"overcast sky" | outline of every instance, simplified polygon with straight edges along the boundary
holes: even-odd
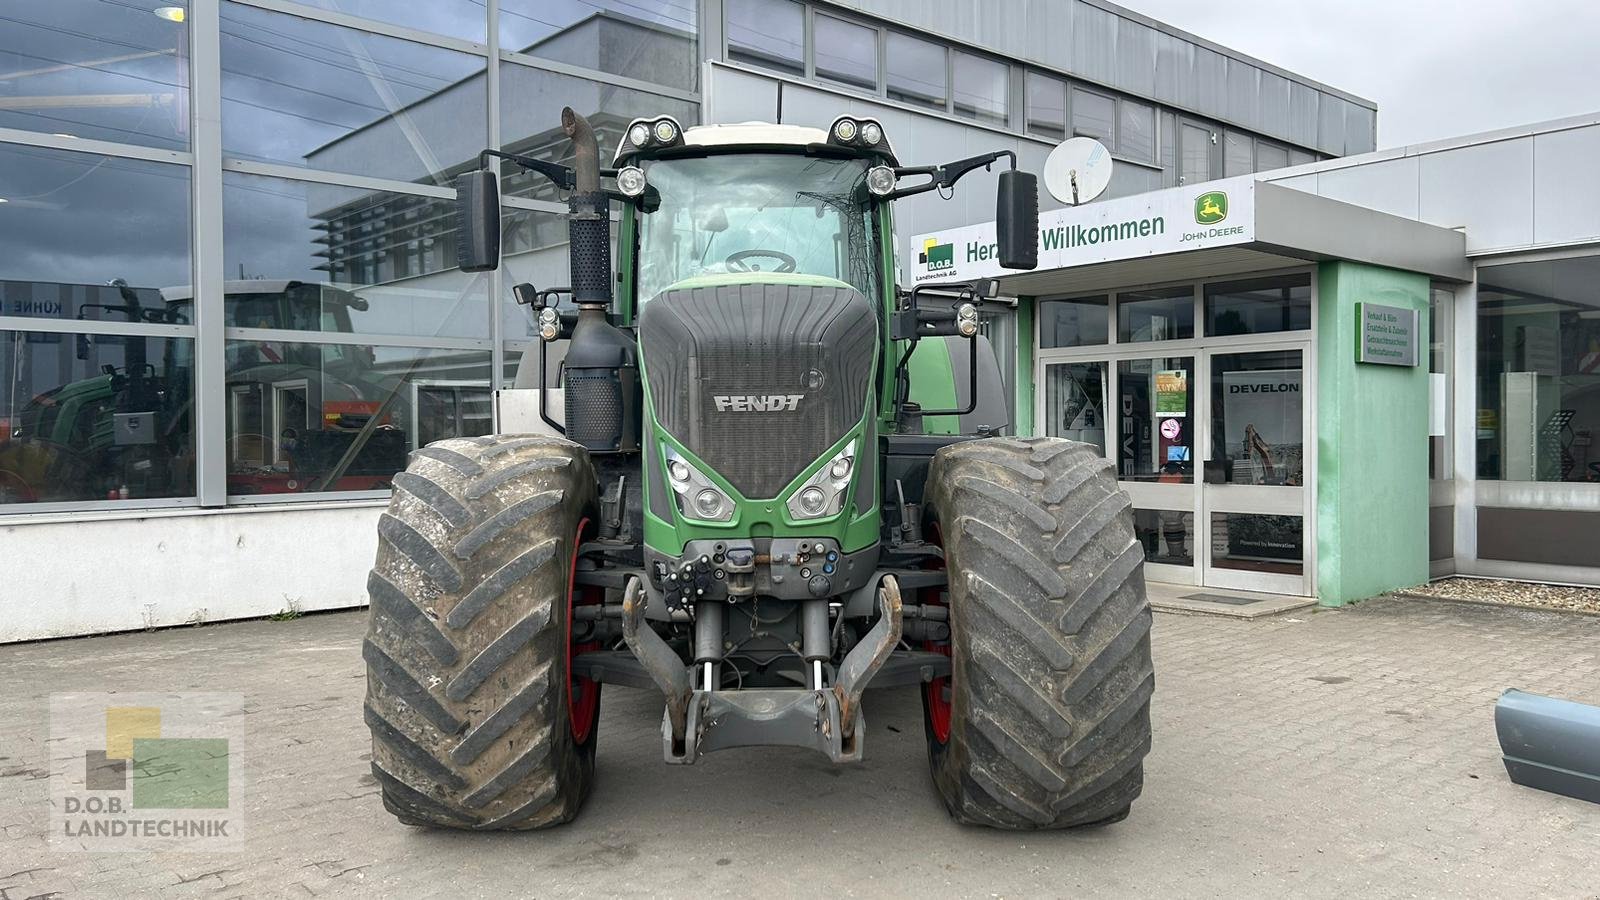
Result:
[[[1209,0],[1117,0],[1123,6],[1286,69],[1375,101],[1378,106],[1378,147],[1385,148],[1600,111],[1600,2],[1593,0]]]

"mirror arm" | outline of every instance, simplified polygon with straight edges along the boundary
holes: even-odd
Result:
[[[479,169],[486,169],[489,157],[493,157],[507,160],[525,170],[541,174],[550,179],[558,189],[571,190],[575,187],[576,179],[574,171],[571,167],[526,156],[489,149],[485,149],[479,155]]]
[[[1015,152],[1010,150],[999,150],[937,166],[913,167],[898,167],[894,169],[896,177],[927,175],[930,181],[905,188],[897,188],[888,195],[889,200],[917,194],[938,188],[949,189],[968,173],[979,168],[990,169],[992,164],[1003,158],[1008,159],[1012,171],[1018,166]]]

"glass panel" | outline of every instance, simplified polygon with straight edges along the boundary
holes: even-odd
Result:
[[[696,89],[698,65],[696,0],[501,0],[500,33],[501,49],[691,91]],[[761,29],[770,32],[777,19],[761,21]]]
[[[1247,174],[1254,172],[1253,147],[1253,138],[1248,134],[1227,128],[1224,132],[1224,178]]]
[[[1313,162],[1316,160],[1316,155],[1310,152],[1294,149],[1289,150],[1289,164],[1296,166]]]
[[[1048,364],[1045,370],[1045,403],[1043,428],[1046,435],[1093,444],[1105,452],[1105,409],[1107,364],[1103,362]]]
[[[0,146],[0,226],[0,279],[6,279],[0,314],[41,318],[128,321],[160,321],[161,289],[186,285],[191,281],[189,171],[188,167],[14,145]],[[141,310],[104,308],[98,304],[121,305],[128,290],[136,293]],[[105,287],[118,280],[127,291]]]
[[[1039,324],[1040,346],[1044,348],[1054,348],[1104,344],[1108,342],[1108,297],[1103,295],[1085,297],[1047,300],[1040,302]]]
[[[1147,105],[1124,99],[1120,102],[1117,147],[1121,154],[1131,159],[1149,162],[1155,162],[1156,142],[1154,109]]]
[[[1177,137],[1176,118],[1171,112],[1162,112],[1159,117],[1159,164],[1163,170],[1162,184],[1167,187],[1176,186],[1178,177],[1176,142]]]
[[[1210,180],[1211,176],[1211,132],[1207,129],[1191,125],[1185,124],[1181,126],[1180,145],[1180,176],[1182,184],[1194,184]]]
[[[1143,291],[1120,292],[1117,296],[1118,328],[1118,342],[1154,341],[1192,338],[1194,334],[1193,319],[1193,286],[1183,285]]]
[[[147,0],[119,3],[56,0],[52,2],[7,3],[0,19],[0,127],[183,150],[188,144],[188,35],[179,4]],[[179,12],[163,15],[154,11],[159,7]]]
[[[634,118],[672,115],[684,128],[698,123],[698,106],[694,103],[506,62],[501,64],[501,94],[502,150],[570,163],[572,145],[561,129],[560,110],[569,105],[586,116],[595,130],[606,166],[625,129]],[[502,190],[505,195],[548,200],[565,204],[565,196],[544,176],[525,173],[509,165],[503,167]]]
[[[1257,160],[1257,171],[1265,171],[1287,167],[1289,163],[1289,157],[1287,149],[1264,141],[1259,141],[1256,148]]]
[[[1480,268],[1478,296],[1478,420],[1477,425],[1478,471],[1481,478],[1516,481],[1600,482],[1600,316],[1600,255]]]
[[[229,495],[279,494],[313,491],[386,489],[393,474],[405,468],[407,454],[430,441],[447,437],[487,433],[482,411],[488,397],[489,352],[232,340],[226,343],[227,381],[226,445]],[[377,426],[362,433],[373,415],[382,415]],[[284,403],[286,391],[295,399]]]
[[[297,0],[307,5],[409,28],[441,34],[473,42],[482,42],[485,38],[486,9],[482,0],[430,0],[426,3],[397,3],[392,0]],[[503,7],[514,0],[502,0]]]
[[[1302,352],[1295,350],[1232,354],[1216,354],[1211,357],[1211,461],[1221,462],[1226,483],[1235,484],[1300,486],[1303,482]]]
[[[1453,393],[1453,322],[1454,294],[1448,290],[1435,288],[1430,291],[1429,328],[1430,416],[1429,421],[1429,479],[1449,480],[1453,477],[1451,448]]]
[[[1211,566],[1215,568],[1273,574],[1302,575],[1304,554],[1303,523],[1299,516],[1212,512],[1211,517]]]
[[[516,303],[511,286],[525,282],[539,287],[570,286],[568,223],[565,215],[542,211],[503,207],[502,212],[502,279],[503,291],[500,303],[503,336],[507,339],[538,339],[532,308]],[[614,224],[612,231],[611,257],[614,266],[619,264],[618,246],[619,226]],[[572,308],[569,294],[555,297],[559,306]]]
[[[1194,426],[1193,357],[1122,360],[1118,364],[1118,474],[1124,480],[1180,484],[1193,482],[1192,430]]]
[[[1027,94],[1027,130],[1031,133],[1057,141],[1066,139],[1066,86],[1064,81],[1037,72],[1029,71],[1026,76]]]
[[[224,253],[227,326],[290,329],[324,332],[488,338],[486,277],[456,270],[454,201],[238,174],[224,173]]]
[[[887,34],[887,95],[889,99],[939,110],[946,109],[947,93],[946,51],[944,46],[892,31]]]
[[[1192,510],[1158,510],[1134,509],[1133,514],[1135,533],[1144,549],[1146,562],[1187,567],[1193,567],[1194,514]]]
[[[792,272],[836,278],[851,284],[870,298],[877,295],[877,254],[868,224],[869,209],[864,188],[867,163],[858,159],[818,158],[776,153],[654,160],[643,163],[650,185],[659,192],[661,208],[640,218],[638,294],[645,301],[679,280],[702,275],[762,271]]]
[[[732,61],[755,65],[796,75],[804,75],[805,15],[804,5],[793,0],[726,0],[726,24],[728,35],[728,58]]]
[[[1098,139],[1115,151],[1116,147],[1113,139],[1115,116],[1115,102],[1113,98],[1074,87],[1072,91],[1072,129],[1075,136],[1086,136]]]
[[[1015,434],[1016,360],[1017,340],[1016,311],[1006,308],[996,309],[980,309],[980,335],[988,339],[998,361],[1006,403],[1006,419],[1011,425],[1004,432]]]
[[[17,503],[185,497],[194,495],[193,398],[193,343],[192,339],[0,331],[0,506]]]
[[[1007,123],[1009,102],[1009,69],[1005,64],[986,58],[954,51],[953,59],[954,83],[954,111],[956,115],[985,122],[1003,125]]]
[[[473,166],[486,141],[484,60],[480,57],[312,21],[227,2],[222,7],[221,55],[223,70],[223,149],[229,155],[317,169],[412,181],[448,184],[445,172]]]
[[[1305,330],[1311,327],[1311,291],[1309,274],[1267,277],[1235,282],[1207,284],[1203,287],[1207,336],[1219,336]]]
[[[817,15],[814,23],[815,71],[818,79],[875,91],[877,87],[877,29],[821,15]]]

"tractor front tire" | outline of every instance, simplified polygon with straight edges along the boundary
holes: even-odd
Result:
[[[961,442],[940,450],[931,466],[928,485],[930,523],[945,552],[951,637],[952,675],[924,691],[925,718],[933,780],[952,817],[960,822],[1006,829],[1049,829],[1109,824],[1125,817],[1143,785],[1142,762],[1151,745],[1149,706],[1155,684],[1149,637],[1152,618],[1145,593],[1142,547],[1135,539],[1127,498],[1097,447],[1053,438],[997,438]]]
[[[599,685],[571,680],[570,621],[575,553],[595,507],[596,479],[586,450],[563,439],[535,435],[443,440],[413,453],[408,470],[394,477],[392,502],[380,520],[377,559],[369,578],[370,616],[363,652],[367,667],[365,718],[373,737],[372,769],[387,809],[406,824],[458,829],[525,830],[561,824],[575,818],[593,783]]]

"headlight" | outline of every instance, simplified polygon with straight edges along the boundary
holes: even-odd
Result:
[[[857,441],[853,439],[798,489],[787,501],[787,507],[791,517],[798,520],[813,519],[834,515],[842,510],[853,472],[853,464]]]
[[[862,140],[869,146],[875,146],[879,144],[882,139],[882,131],[880,126],[874,122],[867,122],[862,126],[861,131]]]
[[[544,307],[540,312],[538,318],[538,333],[541,339],[547,342],[553,341],[559,337],[560,331],[559,313],[555,307]]]
[[[840,119],[835,123],[833,131],[836,138],[842,142],[850,142],[854,140],[857,134],[857,125],[853,120],[847,119]]]
[[[650,128],[643,122],[633,124],[629,129],[628,134],[628,139],[630,143],[637,147],[642,147],[649,143],[651,132]]]
[[[976,335],[979,329],[979,321],[976,307],[971,303],[961,303],[956,309],[956,329],[961,336],[970,337]]]
[[[646,177],[642,169],[635,166],[626,166],[617,173],[616,179],[619,191],[623,194],[630,197],[636,197],[644,193],[646,185]]]
[[[655,137],[660,142],[664,144],[670,144],[677,138],[678,132],[678,128],[675,122],[670,119],[663,119],[656,122],[654,128]]]
[[[703,521],[726,522],[732,519],[735,506],[733,500],[716,485],[674,450],[663,445],[669,484],[674,492],[679,512],[686,518]]]
[[[870,192],[876,196],[885,196],[893,191],[896,183],[896,177],[893,169],[887,166],[874,166],[867,172],[867,185]]]

